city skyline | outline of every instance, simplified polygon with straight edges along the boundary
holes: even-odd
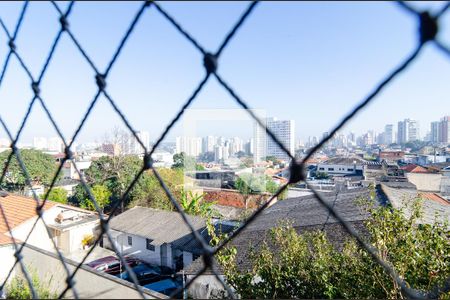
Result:
[[[418,123],[419,128],[419,140],[426,140],[428,134],[429,141],[434,142],[443,141],[436,135],[440,134],[435,132],[435,136],[433,140],[433,126],[439,126],[443,119],[448,119],[450,114],[448,115],[443,115],[435,120],[431,121],[427,126],[423,126],[420,120],[413,120],[410,118],[399,119],[396,121],[390,122],[378,127],[378,130],[371,128],[360,129],[359,133],[355,130],[341,130],[339,133],[347,135],[352,133],[356,136],[363,136],[369,132],[377,134],[385,134],[387,125],[392,125],[392,139],[393,143],[398,143],[398,128],[400,122],[404,122],[406,120],[410,120]],[[224,134],[219,134],[206,128],[201,128],[202,133],[194,136],[202,138],[207,136],[226,137],[224,138],[238,137],[244,140],[250,139],[255,136],[252,134],[254,129],[251,121],[249,120],[248,134],[242,135],[242,129],[237,132],[227,132]],[[81,144],[96,143],[100,144],[106,142],[106,136],[119,127],[115,126],[107,131],[99,134],[92,140],[76,141],[75,145]],[[299,140],[305,143],[311,138],[316,137],[319,142],[324,133],[328,133],[328,130],[316,135],[308,134],[300,136],[296,134],[293,136],[296,144]],[[33,144],[33,140],[39,138],[44,138],[48,139],[58,137],[54,134],[43,135],[33,136],[28,140],[20,139],[18,144],[29,145]],[[154,142],[160,136],[151,136],[147,130],[137,130],[138,137],[140,132],[145,132],[144,144],[147,146]],[[5,136],[0,134],[1,145],[10,145],[9,141]],[[164,142],[175,143],[177,136],[182,136],[181,134],[173,137],[166,138]],[[132,135],[124,128],[119,128],[127,134]]]
[[[251,107],[262,109],[285,119],[295,120],[297,137],[304,140],[310,135],[319,136],[331,129],[349,111],[394,67],[412,51],[416,41],[417,30],[414,20],[395,3],[309,3],[268,3],[255,11],[254,16],[224,52],[219,62],[219,72]],[[148,11],[143,17],[120,56],[107,81],[108,92],[127,116],[134,128],[148,131],[152,140],[157,138],[192,92],[204,74],[199,53],[181,38],[166,21]],[[447,61],[441,53],[430,47],[421,54],[421,58],[379,95],[377,100],[350,122],[343,130],[361,134],[367,127],[381,132],[385,124],[408,118],[417,120],[427,128],[430,122],[441,119],[441,107],[445,100],[450,72]],[[96,91],[95,75],[67,38],[63,36],[41,86],[41,94],[60,127],[66,139],[70,139]],[[115,48],[139,6],[133,2],[108,4],[108,15],[102,14],[104,5],[79,2],[74,8],[70,18],[71,28],[99,69],[106,65]],[[214,3],[198,3],[196,10],[187,12],[189,4],[177,2],[160,4],[179,20],[181,24],[209,50],[214,50],[246,7],[248,2]],[[36,2],[32,2],[15,45],[34,76],[39,72],[58,27],[58,16],[52,7]],[[14,135],[32,96],[32,89],[23,89],[31,84],[22,69],[14,67],[17,62],[13,60],[11,69],[6,72],[0,93],[2,104],[14,102],[2,116]],[[81,131],[77,143],[95,140],[99,133],[121,122],[103,95]],[[192,108],[236,108],[236,102],[212,79],[193,103]],[[54,131],[41,108],[37,105],[31,112],[30,119],[24,129],[21,141],[26,142],[36,136],[53,135]],[[17,2],[0,3],[5,25],[9,28],[13,27],[22,4]],[[441,2],[415,2],[411,5],[420,10],[428,8],[433,12],[440,8]],[[173,141],[183,128],[177,124],[169,134],[166,141]],[[6,43],[0,47],[0,55],[5,56],[8,49]],[[448,36],[447,27],[443,26],[439,35]],[[301,27],[303,21],[315,24],[310,28]],[[449,22],[450,15],[444,15],[441,22]],[[426,74],[435,74],[433,81],[427,80]],[[100,17],[103,26],[94,26]],[[383,23],[379,23],[378,15],[383,15]],[[64,55],[72,56],[72,60],[65,60]],[[276,45],[291,45],[281,49]],[[152,37],[160,42],[154,45]],[[399,116],[392,118],[392,111]],[[121,74],[130,74],[125,79]],[[64,10],[67,3],[61,3]]]

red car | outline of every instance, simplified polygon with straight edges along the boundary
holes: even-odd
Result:
[[[92,261],[89,263],[87,263],[88,266],[98,271],[105,272],[109,274],[114,275],[118,274],[124,271],[126,269],[125,268],[121,262],[117,257],[112,256],[108,256],[103,258]],[[129,256],[125,256],[124,258],[127,264],[131,267],[137,266],[140,262],[138,259]]]

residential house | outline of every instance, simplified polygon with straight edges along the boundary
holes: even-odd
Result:
[[[417,189],[421,191],[432,192],[440,192],[441,186],[442,174],[438,172],[432,170],[418,165],[410,164],[400,168],[405,171],[405,175],[410,182],[416,185]]]
[[[336,156],[338,157],[333,157],[325,161],[318,164],[317,167],[317,172],[326,173],[333,176],[339,176],[352,175],[363,176],[363,167],[366,162],[367,161],[358,156],[354,156],[348,157]]]
[[[82,240],[84,236],[90,234],[95,235],[99,224],[98,218],[96,214],[79,208],[50,201],[46,201],[43,210],[42,220],[39,220],[27,241],[27,243],[43,250],[54,252],[53,242],[65,255],[82,248]],[[2,217],[0,219],[0,234],[2,241],[12,236],[20,242],[25,241],[37,218],[36,207],[36,199],[10,194],[2,191],[0,194],[0,203],[7,220]],[[7,223],[8,223],[12,232],[9,232]]]
[[[131,255],[149,263],[169,267],[173,269],[180,269],[189,264],[202,253],[202,248],[196,241],[194,235],[184,221],[181,215],[177,212],[159,210],[137,206],[111,219],[109,226],[113,241],[119,252],[124,254]],[[187,217],[194,229],[201,235],[207,235],[206,222],[202,217],[188,215]],[[113,248],[108,239],[104,236],[104,247],[109,248]]]

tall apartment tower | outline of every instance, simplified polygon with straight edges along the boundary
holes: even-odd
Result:
[[[384,143],[388,145],[394,142],[394,135],[393,124],[389,124],[385,125],[384,133],[383,137],[384,141]]]
[[[137,130],[136,135],[140,140],[146,148],[148,150],[150,146],[150,136],[149,132],[145,131],[138,131]],[[130,136],[131,142],[131,147],[130,147],[133,154],[142,154],[145,152],[144,150],[137,140],[133,135]]]
[[[202,142],[201,138],[196,137],[178,136],[180,137],[176,137],[176,153],[179,153],[184,152],[186,155],[196,157],[201,153],[202,147]]]
[[[446,116],[442,118],[441,119],[440,124],[439,141],[440,143],[449,144],[450,142],[450,128],[449,124],[450,120],[450,116]]]
[[[441,128],[441,122],[437,121],[435,122],[431,122],[430,141],[433,143],[439,143],[441,138],[440,130]]]
[[[400,143],[404,143],[413,141],[420,140],[420,130],[418,121],[409,119],[405,119],[404,121],[399,121],[398,124],[398,131],[397,142]]]
[[[263,161],[267,155],[266,149],[267,147],[267,139],[266,132],[263,127],[261,127],[255,120],[254,127],[254,138],[253,153],[254,163],[257,163]],[[262,119],[263,124],[267,127],[266,119]]]
[[[255,126],[255,149],[254,158],[255,162],[261,161],[267,156],[273,156],[288,163],[290,160],[289,154],[288,156],[257,123]],[[270,130],[292,155],[295,153],[295,125],[294,120],[279,120],[276,118],[267,118],[265,121],[267,129]]]

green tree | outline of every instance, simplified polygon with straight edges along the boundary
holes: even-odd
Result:
[[[241,193],[245,195],[252,194],[257,194],[268,191],[266,192],[274,193],[278,189],[278,185],[268,176],[263,174],[261,175],[257,175],[248,173],[244,173],[238,177],[235,183],[236,189]]]
[[[273,162],[271,163],[276,164],[280,161],[274,156],[266,156],[265,160],[268,162]]]
[[[180,203],[185,213],[192,215],[198,215],[204,217],[209,217],[217,214],[212,207],[216,202],[205,202],[203,193],[199,194],[194,194],[190,190],[186,192],[184,188],[181,193]]]
[[[67,204],[68,200],[68,194],[66,190],[62,188],[56,187],[57,188],[52,188],[48,196],[48,200],[58,202],[63,204]],[[41,194],[41,198],[44,199],[45,195],[44,193],[42,196]]]
[[[316,171],[315,178],[318,179],[328,179],[329,177],[328,173],[324,172],[319,172],[321,171],[317,172]]]
[[[242,271],[237,268],[236,262],[237,248],[228,247],[220,251],[216,257],[223,268],[226,280],[239,294],[242,298],[406,298],[399,286],[369,254],[357,245],[353,238],[348,237],[340,249],[333,245],[324,231],[310,231],[300,234],[288,223],[284,223],[270,231],[269,236],[260,248],[251,248],[249,259],[252,267],[247,271]],[[448,253],[450,253],[449,224],[439,222],[437,218],[432,225],[418,225],[417,221],[421,219],[421,205],[416,201],[411,207],[412,214],[406,215],[404,209],[395,209],[391,207],[378,207],[366,206],[371,216],[365,223],[368,234],[367,239],[369,243],[376,247],[381,258],[391,263],[401,278],[404,278],[409,285],[417,289],[427,291],[436,286],[442,286],[450,276],[450,265],[448,261]],[[449,292],[443,298],[450,297]]]
[[[173,162],[172,168],[177,169],[177,168],[191,170],[200,170],[204,167],[202,166],[197,164],[196,161],[195,157],[187,155],[183,152],[179,153],[177,153],[173,155],[173,159],[174,163]]]
[[[53,157],[40,151],[32,149],[21,149],[19,152],[25,167],[33,184],[41,184],[45,186],[49,186],[57,170],[57,163]],[[14,154],[8,167],[4,182],[2,182],[2,186],[8,190],[17,191],[23,191],[26,185],[26,179],[15,155]],[[0,160],[5,165],[11,150],[8,150],[0,153]]]
[[[104,185],[97,184],[92,187],[92,194],[94,197],[98,205],[102,212],[103,212],[104,208],[110,204],[110,199],[111,193],[109,189]],[[82,208],[91,210],[96,211],[95,206],[92,200],[88,197],[87,197],[79,204]]]
[[[141,177],[134,188],[132,190],[130,196],[131,200],[127,207],[133,207],[137,205],[145,207],[150,207],[158,209],[173,210],[174,208],[170,200],[161,186],[158,180],[152,171],[146,171]],[[182,169],[177,169],[159,168],[157,170],[162,179],[175,198],[176,199],[180,199],[181,195],[182,186],[184,182],[184,174]]]

